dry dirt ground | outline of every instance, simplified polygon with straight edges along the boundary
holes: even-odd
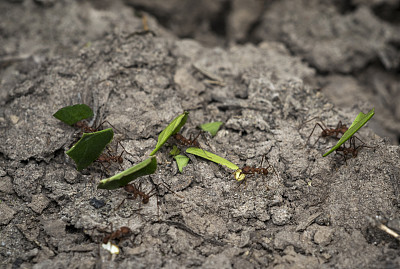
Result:
[[[312,136],[310,144],[305,143],[316,121],[304,122],[317,116],[333,127],[339,120],[349,125],[359,111],[367,112],[373,106],[377,106],[374,126],[396,137],[379,119],[390,114],[395,126],[397,115],[389,105],[370,103],[359,98],[344,108],[332,104],[316,84],[320,80],[359,83],[358,76],[348,77],[356,69],[364,69],[373,60],[354,57],[332,60],[331,64],[315,56],[316,52],[334,55],[289,30],[308,12],[314,14],[310,8],[295,5],[289,10],[305,9],[296,16],[277,16],[282,1],[269,2],[247,32],[263,40],[256,44],[239,44],[247,34],[228,35],[230,45],[225,47],[208,47],[192,39],[185,39],[164,28],[150,15],[145,16],[152,32],[143,33],[143,20],[131,7],[136,6],[150,12],[145,4],[94,2],[25,1],[0,2],[3,15],[0,24],[1,43],[0,176],[0,268],[162,268],[398,268],[400,264],[400,242],[376,227],[381,222],[396,231],[400,231],[400,148],[390,140],[378,136],[368,125],[361,130],[360,136],[369,147],[360,149],[357,157],[344,162],[340,155],[321,156],[337,140],[323,137],[315,144],[319,131]],[[122,202],[128,195],[123,189],[111,191],[96,189],[99,180],[119,170],[115,164],[106,172],[97,163],[80,173],[65,153],[77,139],[79,131],[56,120],[52,115],[59,108],[76,103],[87,103],[95,112],[97,121],[108,120],[118,131],[116,137],[131,155],[124,154],[124,169],[145,159],[156,145],[158,135],[170,121],[185,110],[190,112],[188,121],[183,130],[184,135],[197,134],[196,125],[220,120],[225,123],[215,137],[199,137],[202,147],[242,166],[260,166],[262,157],[266,156],[277,172],[248,178],[246,184],[238,185],[229,169],[194,156],[181,174],[169,152],[174,143],[173,139],[156,154],[158,165],[156,173],[138,180],[146,194],[156,189],[148,204],[142,204],[139,199]],[[115,230],[126,225],[133,233],[118,243],[120,254],[112,256],[99,245],[111,227]],[[354,55],[377,53],[379,48],[394,54],[399,51],[386,49],[396,37],[394,29],[389,38],[363,45],[363,53],[354,49]],[[272,35],[286,30],[285,40],[262,38],[269,16],[285,21],[281,30],[277,25]],[[359,8],[351,14],[330,11],[327,22],[333,23],[343,16],[364,16],[375,7],[358,1]],[[229,4],[233,13],[240,1],[214,1],[218,4]],[[390,77],[399,71],[394,60],[389,62],[395,67],[383,75]],[[385,97],[388,102],[394,102],[398,91]],[[341,49],[352,54],[349,44]],[[210,40],[218,43],[221,37],[215,36]],[[374,1],[390,5],[390,1]],[[341,71],[333,66],[344,65]],[[346,32],[350,27],[338,27]],[[388,79],[391,85],[397,81]]]

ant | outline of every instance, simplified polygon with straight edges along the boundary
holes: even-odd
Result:
[[[234,173],[234,176],[237,181],[242,183],[247,175],[253,175],[257,174],[268,175],[269,171],[268,169],[271,168],[273,168],[275,174],[278,176],[276,171],[274,167],[269,163],[268,159],[264,155],[261,162],[260,167],[260,168],[255,167],[245,166],[242,168],[237,169]],[[264,168],[262,166],[264,159],[268,160],[267,161],[268,163],[268,167]]]
[[[338,138],[341,133],[343,135],[348,129],[347,125],[341,123],[343,122],[339,121],[336,127],[337,128],[329,128],[321,121],[315,124],[313,129],[312,131],[308,137],[306,144],[308,144],[312,135],[315,130],[315,129],[318,125],[322,130],[321,134],[320,135],[313,145],[314,145],[318,142],[321,137],[331,137]],[[305,122],[306,123],[319,117],[315,117]]]
[[[123,169],[122,165],[124,158],[123,160],[122,154],[126,152],[127,154],[132,155],[127,151],[126,150],[118,140],[116,150],[116,152],[119,144],[123,149],[123,151],[118,155],[113,155],[109,148],[107,153],[102,153],[95,162],[99,162],[103,167],[106,171],[111,166],[112,162],[118,163],[122,171]],[[106,167],[105,168],[104,163],[108,163],[108,166]]]
[[[347,160],[346,156],[348,155],[352,155],[353,158],[357,157],[359,149],[364,148],[362,147],[373,148],[375,147],[366,146],[364,142],[362,140],[355,136],[352,136],[349,140],[349,147],[345,147],[345,145],[344,144],[337,149],[336,148],[336,153],[343,156],[344,159],[347,164]],[[355,139],[356,139],[362,143],[362,144],[356,147]]]
[[[174,136],[175,139],[181,144],[185,146],[193,146],[199,148],[201,148],[199,142],[198,143],[197,139],[200,135],[201,133],[200,131],[199,134],[193,139],[192,139],[191,135],[189,139],[185,138],[182,134],[176,133]]]
[[[132,234],[131,228],[124,226],[119,229],[105,236],[102,241],[104,243],[102,244],[107,244],[109,242],[113,240],[119,240],[119,242],[120,242]],[[112,225],[111,223],[111,227],[112,228]],[[111,229],[111,231],[113,230]]]
[[[151,177],[150,176],[150,180],[154,187],[154,188],[147,193],[141,190],[141,182],[140,182],[138,187],[134,184],[128,184],[124,186],[124,190],[129,193],[134,195],[132,196],[134,197],[128,197],[123,200],[117,208],[117,211],[122,205],[126,199],[134,200],[140,197],[143,204],[148,204],[151,197],[158,193],[158,187],[159,185],[154,183]],[[162,184],[170,191],[175,195],[183,199],[184,199],[184,197],[177,194],[167,186],[168,185],[164,183],[160,183]],[[157,198],[157,215],[159,215],[159,202]]]
[[[123,200],[117,208],[118,209],[120,208],[125,201],[126,199],[135,200],[139,197],[141,198],[143,204],[148,204],[151,197],[157,193],[153,191],[157,188],[155,187],[147,193],[141,190],[141,182],[137,187],[133,182],[132,184],[128,184],[124,186],[124,190],[129,193],[134,195],[132,196],[134,197],[128,197],[123,199]]]
[[[136,185],[132,183],[124,186],[124,190],[129,193],[133,194],[133,197],[130,199],[134,200],[138,197],[140,197],[142,199],[142,203],[145,204],[149,203],[149,199],[156,193],[154,192],[152,192],[156,189],[155,187],[147,193],[143,192],[140,188],[141,186],[136,187]]]
[[[89,126],[87,121],[85,120],[81,120],[83,121],[77,121],[79,122],[75,123],[75,127],[80,128],[82,132],[87,133],[91,133],[99,131],[102,126],[106,123],[108,124],[114,129],[118,131],[110,122],[106,120],[100,123],[97,127],[93,127]]]
[[[111,225],[111,233],[107,232],[106,231],[107,235],[102,239],[102,247],[107,250],[113,255],[115,254],[119,254],[120,251],[118,246],[112,243],[113,240],[118,240],[118,244],[120,243],[132,234],[132,230],[128,227],[124,226],[119,229],[115,231],[113,231],[112,226],[112,222]],[[100,231],[105,232],[104,230],[100,230]],[[100,250],[100,245],[99,248]]]

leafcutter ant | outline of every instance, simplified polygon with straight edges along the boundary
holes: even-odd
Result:
[[[89,126],[87,121],[85,120],[83,120],[76,123],[75,122],[75,127],[80,128],[82,132],[87,133],[91,133],[99,131],[102,126],[106,123],[111,126],[111,127],[119,132],[110,122],[106,120],[102,122],[97,126],[93,127]]]
[[[355,136],[353,136],[348,140],[349,142],[349,147],[346,147],[345,144],[341,145],[335,152],[343,157],[346,163],[347,163],[347,160],[346,156],[350,155],[354,158],[357,157],[359,149],[363,148],[364,147],[369,148],[373,148],[375,147],[366,146],[364,142],[362,140]],[[361,145],[356,146],[356,139],[362,143]]]
[[[200,136],[201,132],[199,132],[199,134],[193,139],[192,140],[191,135],[189,139],[188,139],[183,136],[183,135],[178,133],[174,135],[174,138],[181,144],[185,146],[193,146],[199,148],[201,148],[199,142],[198,143],[197,138]]]
[[[314,132],[317,126],[319,126],[320,127],[322,131],[318,138],[314,143],[313,145],[314,145],[318,142],[321,137],[330,137],[339,138],[339,135],[343,135],[348,129],[347,125],[341,123],[343,122],[339,121],[336,127],[337,128],[328,128],[322,121],[315,123],[314,127],[312,131],[308,137],[306,144],[308,144],[312,135]],[[315,117],[305,122],[306,123],[319,117]]]
[[[103,244],[107,244],[109,242],[113,240],[117,240],[120,242],[132,234],[131,228],[124,226],[119,229],[113,232],[110,232],[112,233],[107,235],[102,239]],[[112,228],[112,225],[111,226]]]
[[[150,176],[150,180],[154,187],[149,192],[145,193],[141,188],[141,184],[140,182],[138,187],[134,184],[128,184],[124,186],[124,190],[130,194],[134,195],[133,196],[125,198],[120,204],[117,208],[117,211],[122,205],[126,199],[135,200],[139,197],[141,200],[142,204],[148,204],[151,197],[159,193],[159,188],[158,190],[159,184],[154,183],[152,178]],[[175,195],[183,199],[185,198],[177,194],[167,186],[168,185],[164,183],[160,183],[162,184],[170,191]],[[159,217],[159,201],[157,196],[157,214]]]
[[[134,195],[124,198],[120,204],[118,205],[117,210],[122,206],[126,199],[132,200],[136,200],[139,196],[143,204],[148,204],[151,197],[155,195],[157,193],[153,191],[157,188],[155,187],[147,193],[141,190],[141,182],[137,187],[133,182],[132,184],[128,184],[124,186],[124,190],[130,194]]]
[[[201,130],[193,140],[191,136],[190,137],[189,139],[188,139],[183,136],[184,135],[178,133],[174,135],[174,137],[181,145],[186,146],[192,146],[203,150],[204,154],[208,156],[206,152],[202,148],[200,144],[197,140],[197,139],[202,133],[202,131]],[[207,141],[205,142],[209,145]]]
[[[269,170],[267,169],[271,168],[273,169],[275,174],[278,176],[278,175],[275,169],[269,162],[267,158],[265,158],[265,155],[262,158],[261,163],[259,168],[255,167],[248,166],[244,166],[244,167],[240,169],[240,168],[235,171],[234,174],[235,179],[241,184],[244,182],[245,182],[246,175],[254,175],[258,174],[267,175],[269,174]],[[264,159],[268,162],[268,167],[264,168],[262,166]]]
[[[127,199],[131,199],[134,200],[139,197],[142,199],[142,203],[145,204],[149,203],[149,199],[155,194],[154,190],[156,189],[155,187],[147,193],[143,192],[140,188],[140,185],[137,187],[134,183],[124,186],[124,190],[129,193],[134,195],[133,196],[133,197]]]
[[[124,226],[119,229],[113,232],[112,225],[111,223],[111,233],[109,233],[103,238],[102,243],[102,247],[110,252],[110,254],[114,255],[115,254],[119,254],[120,251],[118,246],[114,244],[113,243],[112,241],[118,240],[118,244],[124,240],[132,234],[131,228]]]
[[[118,145],[122,147],[123,149],[123,151],[118,155],[113,155],[113,154],[108,148],[107,153],[102,153],[95,162],[99,162],[103,167],[106,171],[110,167],[113,162],[118,164],[120,167],[122,171],[123,169],[122,164],[124,159],[122,158],[123,153],[127,153],[127,154],[131,155],[122,145],[120,142],[119,140],[117,143],[116,150],[117,152],[118,146]],[[103,164],[108,162],[108,166],[107,167]]]

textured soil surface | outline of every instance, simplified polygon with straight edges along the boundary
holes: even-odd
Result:
[[[0,268],[333,268],[400,268],[400,240],[377,228],[381,223],[400,233],[400,147],[399,70],[400,58],[399,3],[395,1],[352,1],[351,6],[342,1],[238,1],[193,1],[153,1],[127,0],[123,2],[93,1],[25,1],[0,1],[0,205]],[[223,126],[214,138],[206,134],[197,138],[203,148],[215,153],[238,165],[260,167],[264,155],[274,168],[266,175],[249,176],[241,186],[227,168],[191,155],[189,165],[180,173],[169,152],[177,141],[172,138],[156,155],[158,166],[155,174],[137,179],[136,184],[145,193],[154,194],[146,205],[138,199],[125,199],[129,195],[122,189],[110,191],[96,189],[100,180],[120,171],[120,167],[114,164],[106,170],[96,163],[78,173],[74,163],[65,153],[78,139],[81,131],[62,123],[52,116],[60,107],[84,102],[96,112],[93,122],[109,121],[115,129],[115,139],[111,147],[120,153],[122,149],[115,141],[119,141],[130,154],[123,154],[125,169],[146,159],[157,143],[158,134],[177,116],[184,111],[190,112],[188,121],[182,130],[186,137],[197,134],[196,126],[213,121],[223,121]],[[319,126],[307,141],[318,117],[327,125],[334,126],[340,121],[349,125],[360,111],[366,112],[374,106],[376,115],[358,134],[368,147],[360,147],[356,158],[344,159],[338,154],[321,157],[338,139],[320,137]],[[112,255],[100,246],[103,238],[125,225],[133,232],[123,239],[112,242],[120,247],[120,254]]]

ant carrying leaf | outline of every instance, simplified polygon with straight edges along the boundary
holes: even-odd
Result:
[[[374,114],[374,108],[373,108],[366,114],[360,112],[347,131],[345,132],[336,145],[323,155],[323,157],[325,157],[332,153],[332,152],[336,150],[345,142],[349,139],[363,126],[371,119]]]
[[[265,158],[265,154],[262,158],[261,162],[260,167],[258,167],[244,166],[243,168],[239,169],[239,168],[234,172],[234,176],[237,181],[241,184],[244,182],[245,182],[246,175],[254,175],[258,174],[267,176],[269,173],[269,168],[272,168],[275,174],[279,177],[275,169],[269,162],[267,158]],[[264,159],[267,160],[268,164],[269,165],[265,168],[262,167]]]
[[[119,229],[113,232],[112,225],[111,223],[111,233],[109,233],[103,238],[102,243],[102,247],[106,250],[110,252],[110,254],[119,254],[120,251],[118,246],[112,243],[113,240],[118,240],[118,243],[130,236],[132,234],[132,230],[128,227],[124,226]]]
[[[151,157],[136,165],[129,168],[118,174],[106,179],[101,180],[98,186],[99,189],[104,189],[111,190],[123,187],[135,179],[142,176],[152,174],[156,171],[157,167],[157,162],[155,157]]]
[[[77,170],[80,171],[87,167],[97,159],[98,159],[101,153],[104,149],[111,141],[113,137],[113,132],[112,128],[92,133],[84,133],[81,139],[70,149],[65,153],[69,156],[74,160],[77,166]]]
[[[184,146],[193,146],[202,150],[203,150],[204,154],[206,154],[206,153],[202,148],[200,144],[197,140],[197,138],[202,134],[201,130],[194,139],[192,139],[191,135],[189,139],[185,138],[182,134],[178,133],[174,135],[174,137],[177,141],[180,144]],[[182,173],[184,167],[188,165],[189,159],[187,156],[181,155],[177,155],[177,153],[174,157],[177,163],[179,171]]]
[[[366,146],[365,144],[362,140],[355,136],[353,136],[348,140],[349,142],[349,147],[346,147],[344,142],[340,147],[336,149],[336,154],[342,155],[344,159],[344,160],[347,164],[347,156],[350,155],[354,158],[357,157],[359,149],[364,148],[362,147],[372,148],[374,147]],[[356,138],[359,142],[363,143],[357,146],[356,146]]]

